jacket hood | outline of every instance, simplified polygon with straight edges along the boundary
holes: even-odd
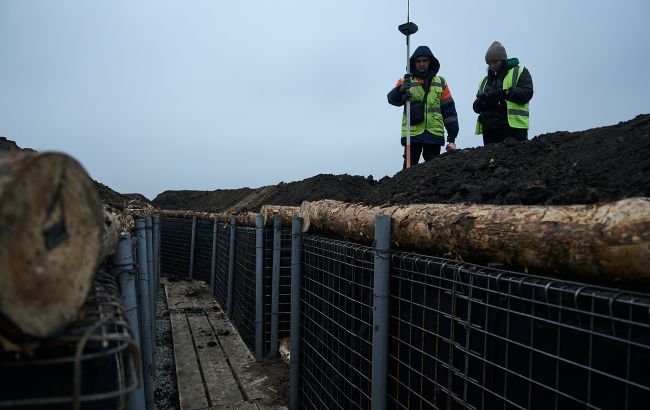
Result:
[[[438,73],[440,67],[440,63],[427,46],[418,46],[410,58],[410,71],[415,75],[417,73],[415,65],[415,58],[425,56],[430,58],[429,70],[428,71],[435,75]]]

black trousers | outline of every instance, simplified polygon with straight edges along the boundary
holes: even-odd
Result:
[[[504,142],[503,141],[507,138],[513,138],[518,141],[526,141],[527,139],[528,130],[509,127],[498,127],[500,128],[483,129],[483,139],[484,145]]]
[[[415,165],[418,164],[421,153],[425,162],[429,161],[440,154],[441,149],[441,145],[433,144],[424,144],[415,142],[411,142],[410,146],[411,160],[411,165]],[[403,162],[403,169],[407,168],[406,167],[406,147],[404,147]]]

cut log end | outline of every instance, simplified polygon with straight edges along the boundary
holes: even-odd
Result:
[[[0,313],[25,334],[40,337],[51,336],[76,317],[87,296],[102,248],[104,221],[101,204],[92,181],[77,162],[66,155],[55,153],[21,155],[0,161],[0,284]]]

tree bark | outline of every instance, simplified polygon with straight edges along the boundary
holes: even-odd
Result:
[[[277,214],[281,216],[281,226],[290,227],[292,223],[293,218],[299,215],[300,207],[293,206],[269,205],[265,205],[261,207],[260,212],[264,219],[264,226],[272,226],[274,217]]]
[[[94,183],[75,160],[65,155],[56,153],[22,154],[0,157],[0,316],[8,329],[32,336],[44,337],[53,335],[78,316],[80,308],[86,300],[96,268],[106,255],[114,250],[113,233],[114,224],[104,213]]]
[[[584,275],[647,281],[650,279],[650,198],[633,198],[612,203],[595,205],[552,206],[445,205],[441,204],[381,207],[369,207],[329,200],[302,203],[300,214],[304,219],[303,231],[311,229],[335,233],[344,238],[371,243],[374,237],[374,216],[383,213],[392,216],[391,231],[393,246],[421,251],[438,256],[458,257],[466,262],[515,268],[520,270],[568,275]]]

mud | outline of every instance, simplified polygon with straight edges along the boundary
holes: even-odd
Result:
[[[538,136],[526,142],[506,141],[502,144],[459,150],[376,181],[373,177],[322,174],[300,181],[250,189],[203,191],[165,191],[153,200],[154,206],[163,209],[188,209],[217,212],[257,211],[263,204],[298,205],[304,200],[333,199],[372,205],[418,203],[452,203],[548,205],[587,204],[612,201],[635,196],[650,196],[650,115],[646,114],[615,125],[578,132],[557,132]]]

